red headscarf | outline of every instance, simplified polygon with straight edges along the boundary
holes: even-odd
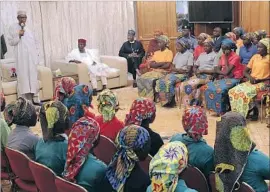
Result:
[[[156,110],[155,104],[152,100],[145,98],[139,98],[135,100],[134,101],[131,107],[129,114],[126,115],[125,124],[126,126],[129,125],[133,124],[141,126],[143,120],[152,118],[153,116],[154,114],[155,116]]]
[[[66,95],[69,95],[72,91],[75,86],[76,86],[76,82],[73,78],[69,77],[64,77],[58,82],[57,83],[57,84],[55,88],[54,96],[54,100],[60,100],[60,93],[62,93]]]
[[[94,119],[87,117],[82,117],[77,121],[73,124],[72,129],[69,136],[68,143],[68,149],[67,154],[66,165],[63,173],[63,177],[68,180],[70,181],[74,181],[74,179],[78,173],[81,167],[84,163],[88,156],[89,152],[93,146],[94,142],[98,139],[100,132],[100,128],[98,124]]]
[[[202,107],[198,106],[190,106],[186,108],[185,109],[183,114],[182,121],[183,127],[184,129],[190,137],[191,137],[196,141],[198,141],[200,138],[201,140],[202,135],[207,135],[208,133],[208,122],[205,110]]]

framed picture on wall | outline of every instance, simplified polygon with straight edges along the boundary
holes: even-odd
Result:
[[[189,24],[189,20],[188,5],[189,2],[187,1],[176,1],[176,16],[177,31],[180,32],[182,31],[182,27],[183,25],[187,25]]]

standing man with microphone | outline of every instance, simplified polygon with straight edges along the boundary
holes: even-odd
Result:
[[[18,11],[17,14],[18,23],[11,25],[9,29],[8,40],[9,45],[14,47],[14,54],[16,62],[17,82],[17,92],[18,97],[22,97],[31,101],[35,104],[40,104],[39,95],[38,97],[39,88],[38,77],[37,66],[39,63],[38,48],[36,42],[35,36],[31,31],[26,25],[27,16],[25,11]]]

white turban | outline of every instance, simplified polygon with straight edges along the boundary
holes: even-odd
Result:
[[[19,10],[17,13],[17,16],[24,15],[26,15],[26,11]]]

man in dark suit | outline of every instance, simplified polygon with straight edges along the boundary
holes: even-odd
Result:
[[[219,52],[219,51],[221,47],[221,43],[224,39],[225,37],[222,36],[222,29],[219,27],[215,27],[213,31],[214,46],[214,50],[215,52]]]

